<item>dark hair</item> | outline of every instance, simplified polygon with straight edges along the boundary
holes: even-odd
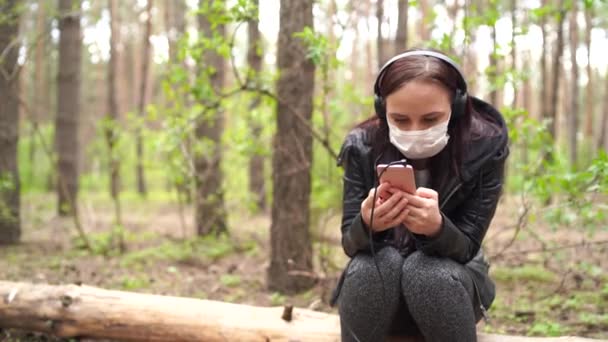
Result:
[[[455,95],[457,89],[462,89],[462,81],[457,71],[447,63],[437,58],[423,55],[414,55],[397,60],[386,69],[379,85],[379,96],[385,98],[412,80],[433,80],[446,87],[452,97]],[[466,103],[464,112],[460,117],[450,120],[448,127],[448,133],[451,139],[445,149],[435,156],[431,158],[429,163],[432,182],[431,186],[436,189],[444,182],[453,177],[460,177],[460,168],[467,143],[475,135],[481,135],[481,125],[471,123],[481,119],[481,115],[473,108],[471,95],[469,96]],[[378,162],[387,162],[400,159],[400,152],[389,142],[388,127],[386,116],[382,118],[375,116],[357,125],[371,133],[369,137],[374,158]],[[422,49],[410,49],[409,51]]]

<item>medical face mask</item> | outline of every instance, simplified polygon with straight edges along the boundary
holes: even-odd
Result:
[[[396,126],[387,118],[390,141],[406,158],[413,159],[422,159],[434,156],[444,149],[447,144],[450,136],[447,134],[449,119],[425,130],[411,131],[405,131],[401,130]]]

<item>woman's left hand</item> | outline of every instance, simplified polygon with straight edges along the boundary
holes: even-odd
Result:
[[[405,208],[409,209],[409,213],[402,223],[413,233],[425,235],[431,237],[439,233],[442,223],[442,216],[438,204],[438,193],[432,189],[421,187],[417,189],[415,194],[405,194],[408,201],[407,207]]]

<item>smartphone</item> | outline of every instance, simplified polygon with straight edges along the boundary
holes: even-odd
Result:
[[[414,171],[411,165],[407,165],[397,164],[388,166],[387,164],[379,164],[377,167],[377,173],[380,178],[380,183],[387,182],[391,184],[391,185],[404,191],[413,194],[416,192],[416,187],[415,182]]]

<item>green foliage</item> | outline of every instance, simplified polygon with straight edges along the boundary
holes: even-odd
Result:
[[[227,287],[236,287],[240,285],[242,280],[240,276],[239,275],[225,274],[220,277],[220,283]]]
[[[275,292],[270,295],[271,305],[275,306],[279,306],[284,304],[286,300],[286,297],[282,294],[278,292]]]
[[[564,326],[557,322],[546,322],[536,322],[532,325],[528,331],[528,335],[535,336],[559,336],[567,334],[569,330],[568,328]]]
[[[144,265],[150,263],[162,260],[174,262],[182,262],[196,260],[203,262],[210,261],[215,261],[227,256],[237,251],[239,247],[228,237],[224,235],[218,237],[211,235],[209,236],[199,237],[177,242],[172,242],[168,241],[156,246],[146,248],[127,253],[122,257],[121,264],[125,267],[139,263]]]
[[[151,284],[150,280],[147,276],[143,275],[138,275],[140,276],[125,276],[122,281],[121,285],[122,289],[127,290],[135,290],[139,289],[148,288]]]
[[[518,267],[497,267],[492,270],[495,279],[502,282],[531,282],[550,283],[555,281],[556,276],[553,272],[546,270],[543,266],[529,265],[525,265]]]

